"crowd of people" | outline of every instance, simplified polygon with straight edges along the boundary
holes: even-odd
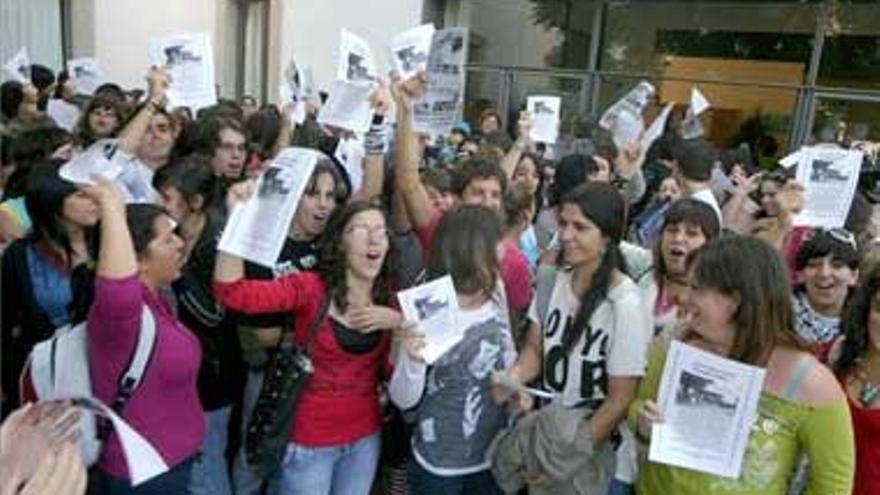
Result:
[[[796,227],[793,219],[804,206],[804,189],[788,170],[762,170],[744,147],[723,150],[702,137],[683,139],[679,115],[669,120],[664,135],[644,149],[597,126],[554,147],[530,140],[531,117],[523,111],[512,123],[492,108],[440,137],[421,136],[413,127],[413,107],[426,88],[423,74],[378,84],[370,102],[374,115],[355,182],[350,164],[340,162],[335,150],[351,133],[318,124],[321,100],[307,101],[305,123],[293,123],[294,104],[260,106],[250,95],[193,111],[166,106],[169,77],[161,67],[148,70],[146,93],[106,83],[88,97],[79,96],[70,78],[33,66],[33,85],[9,81],[2,84],[2,406],[0,494],[112,494],[504,494],[880,494],[880,217],[869,195],[857,192],[844,229]],[[739,477],[729,478],[647,460],[654,426],[664,420],[657,392],[671,342],[682,342],[715,355],[767,370]],[[109,405],[156,449],[169,470],[135,487],[117,431],[106,431],[100,457],[87,471],[77,452],[74,405],[37,403],[28,365],[29,352],[63,326],[87,324],[88,364],[94,396]],[[322,152],[304,190],[275,265],[269,268],[217,249],[228,215],[254,194],[255,180],[279,152],[294,145]],[[460,341],[428,365],[425,330],[401,316],[395,292],[449,275],[455,290]],[[106,138],[114,141],[124,170],[115,182],[95,176],[89,185],[70,183],[59,172],[64,164]],[[156,339],[143,377],[134,389],[121,382],[143,331],[145,314],[155,323]],[[295,400],[279,390],[279,356],[306,355],[311,373]],[[51,99],[61,99],[82,111],[74,129],[61,129],[45,112]],[[289,424],[267,434],[274,413],[292,408]],[[732,187],[717,188],[720,173]],[[278,445],[277,453],[253,447]]]

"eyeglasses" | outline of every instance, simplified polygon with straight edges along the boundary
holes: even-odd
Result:
[[[858,249],[856,238],[853,233],[843,228],[833,228],[829,229],[821,228],[817,228],[810,237],[818,235],[826,234],[835,240],[841,243],[846,244],[856,250]]]

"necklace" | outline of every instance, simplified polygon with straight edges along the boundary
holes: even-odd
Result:
[[[862,389],[859,395],[859,401],[864,408],[872,407],[880,397],[880,386],[869,380],[870,364],[865,361],[860,360],[858,372],[856,376],[862,383]]]
[[[867,408],[873,406],[876,401],[880,395],[880,387],[872,383],[865,381],[863,387],[862,391],[859,396],[859,400],[862,406]]]

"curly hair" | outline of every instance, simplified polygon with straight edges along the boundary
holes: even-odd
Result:
[[[320,243],[320,261],[317,269],[325,283],[331,300],[343,314],[347,308],[347,293],[348,289],[346,275],[349,268],[342,237],[349,223],[357,214],[368,211],[379,211],[385,218],[385,213],[376,202],[357,200],[336,209],[331,216]],[[373,283],[371,298],[374,303],[383,305],[388,303],[390,299],[389,281],[390,277],[391,240],[389,237],[389,249],[377,278]]]
[[[869,324],[872,300],[880,289],[880,267],[875,266],[863,279],[852,295],[844,310],[841,320],[841,333],[844,338],[839,358],[833,364],[833,370],[839,378],[844,378],[853,371],[856,364],[870,346],[869,330]]]

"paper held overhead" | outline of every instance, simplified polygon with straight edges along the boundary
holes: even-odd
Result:
[[[80,111],[78,107],[60,98],[52,98],[48,100],[46,112],[48,116],[52,118],[58,126],[72,133],[73,133],[80,116]]]
[[[657,117],[653,120],[651,124],[645,131],[642,136],[641,143],[641,149],[646,152],[656,140],[664,133],[670,114],[674,107],[674,103],[671,102],[666,104]]]
[[[426,70],[433,35],[435,31],[433,24],[425,24],[405,31],[393,37],[389,46],[390,56],[394,69],[401,78],[408,79],[415,75],[420,70]]]
[[[306,102],[310,101],[316,105],[319,101],[313,81],[310,68],[297,65],[292,59],[284,72],[282,82],[279,87],[279,97],[282,104],[292,103],[295,105],[293,113],[291,117],[292,124],[300,125],[305,122],[306,114]]]
[[[556,96],[530,96],[527,100],[527,111],[530,115],[531,121],[530,137],[533,141],[551,144],[555,144],[558,137],[561,102],[561,98]]]
[[[31,82],[31,64],[29,58],[27,49],[23,46],[12,58],[5,63],[4,67],[7,77],[22,84],[27,84]]]
[[[682,123],[682,137],[686,139],[694,139],[703,136],[705,132],[699,117],[710,107],[710,103],[695,85],[691,90],[690,103],[683,122]]]
[[[803,209],[795,218],[794,225],[828,228],[840,228],[844,226],[855,194],[864,154],[857,150],[851,150],[835,147],[814,146],[801,148],[797,173],[797,179],[805,188]]]
[[[369,44],[363,39],[346,29],[341,29],[339,56],[337,64],[337,80],[346,81],[352,83],[370,85],[377,80],[378,74],[375,58]]]
[[[282,150],[259,177],[255,186],[255,192],[247,201],[237,206],[231,213],[218,245],[219,250],[268,267],[274,266],[280,253],[292,219],[304,190],[318,161],[328,158],[322,153],[313,149],[292,147]]]
[[[451,28],[436,31],[432,37],[426,76],[426,89],[420,100],[414,103],[413,120],[414,129],[418,132],[435,136],[447,134],[460,119],[464,96],[466,77],[464,66],[467,60],[468,32],[466,28]]]
[[[690,102],[690,107],[693,111],[694,115],[698,116],[710,108],[710,103],[699,89],[695,86],[692,87]]]
[[[215,83],[213,53],[209,36],[204,33],[191,33],[158,37],[151,40],[149,50],[150,61],[153,65],[164,66],[170,77],[171,82],[167,92],[170,108],[185,106],[195,111],[216,104],[217,100]]]
[[[82,94],[93,94],[103,81],[102,72],[97,59],[89,57],[72,59],[67,62],[67,69],[70,76],[76,86],[77,93]]]
[[[75,184],[90,185],[94,184],[94,177],[101,177],[114,182],[122,173],[125,166],[125,160],[116,140],[104,139],[97,142],[85,150],[77,154],[73,158],[62,165],[59,170],[59,176],[64,179]]]
[[[318,115],[318,120],[320,124],[339,128],[360,134],[367,133],[372,119],[372,110],[370,102],[370,96],[374,90],[372,85],[366,85],[339,80],[333,82],[327,99]]]
[[[614,142],[619,148],[630,142],[638,141],[643,133],[644,125],[642,114],[656,92],[655,86],[646,81],[641,81],[622,98],[616,102],[604,112],[599,121],[599,126],[611,132]]]

